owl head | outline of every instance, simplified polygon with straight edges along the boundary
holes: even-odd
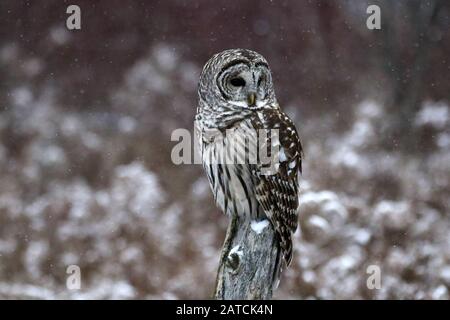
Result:
[[[200,77],[199,86],[199,99],[210,106],[219,105],[225,103],[238,108],[252,109],[261,107],[275,101],[275,96],[273,88],[272,78],[268,63],[264,57],[258,53],[247,49],[229,49],[216,54],[205,64]]]

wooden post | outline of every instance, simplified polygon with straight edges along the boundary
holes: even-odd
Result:
[[[215,299],[219,299],[234,300],[239,299],[252,300],[269,299],[272,297],[274,286],[277,286],[278,270],[274,270],[278,264],[278,246],[272,226],[268,220],[256,222],[247,221],[236,217],[232,217],[227,232],[221,255],[214,296]]]

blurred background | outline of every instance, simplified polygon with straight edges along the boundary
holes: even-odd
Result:
[[[450,286],[450,33],[450,3],[444,0],[374,1],[347,0],[333,1],[105,1],[25,1],[3,0],[0,4],[0,298],[147,299],[210,298],[228,219],[216,208],[201,165],[174,165],[171,161],[171,132],[178,127],[192,130],[197,101],[197,82],[202,66],[212,54],[227,48],[250,48],[263,54],[271,65],[277,97],[283,109],[293,118],[304,142],[305,156],[300,199],[300,227],[295,236],[294,263],[284,274],[275,299],[448,299]],[[81,30],[66,29],[66,7],[76,3],[81,9]],[[368,4],[377,4],[381,10],[381,30],[369,30],[366,26]],[[67,290],[67,266],[78,265],[81,270],[81,290]],[[381,289],[368,290],[366,268],[376,264],[381,270]]]

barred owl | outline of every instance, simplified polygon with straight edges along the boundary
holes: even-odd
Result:
[[[231,49],[215,54],[205,65],[200,76],[198,92],[199,100],[195,122],[195,128],[205,170],[217,205],[228,215],[237,215],[241,218],[256,220],[269,219],[278,241],[279,254],[284,260],[284,265],[289,265],[292,258],[292,235],[297,228],[298,188],[298,172],[301,172],[302,146],[296,129],[292,121],[280,108],[277,102],[268,63],[261,55],[253,51],[241,49]],[[277,162],[272,172],[263,173],[264,165],[261,163],[259,155],[255,155],[255,150],[259,151],[270,146],[278,146]],[[235,149],[234,158],[229,157],[231,147]],[[274,129],[279,135],[269,134]],[[264,132],[262,140],[258,134]],[[253,158],[257,161],[248,161]]]

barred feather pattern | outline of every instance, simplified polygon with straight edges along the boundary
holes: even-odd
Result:
[[[286,265],[290,264],[292,257],[292,233],[297,229],[298,187],[298,177],[297,173],[301,168],[302,147],[296,129],[289,117],[280,110],[278,106],[269,106],[253,111],[238,119],[230,122],[225,131],[212,137],[200,134],[203,165],[207,175],[216,203],[224,213],[254,220],[269,219],[275,230],[284,258]],[[249,159],[258,159],[254,152],[274,145],[279,144],[279,161],[275,166],[276,173],[272,174],[263,174],[264,165],[260,163],[250,163]],[[271,139],[270,129],[278,129],[279,139]],[[266,145],[261,145],[259,135],[266,132]]]

